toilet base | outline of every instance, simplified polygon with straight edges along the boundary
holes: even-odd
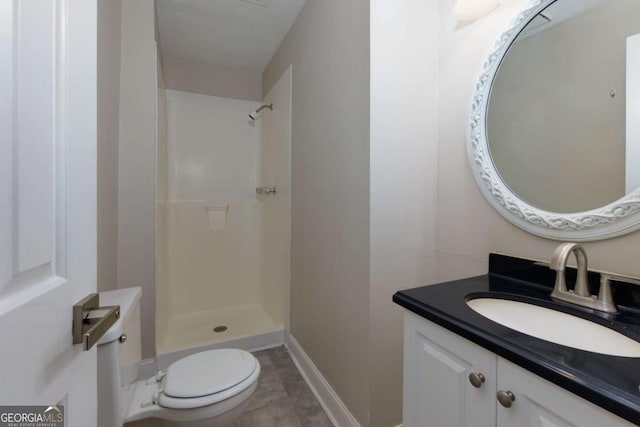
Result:
[[[248,404],[248,399],[247,401],[225,413],[220,415],[214,419],[208,419],[197,421],[186,422],[176,421],[171,421],[154,418],[146,419],[124,424],[125,427],[232,427],[239,417],[242,415]]]
[[[249,398],[253,393],[257,385],[257,380],[253,385],[234,397],[210,406],[215,406],[219,409],[214,417],[188,421],[176,420],[170,420],[151,417],[125,423],[124,427],[232,427],[237,420],[244,412],[249,402]],[[161,409],[162,412],[172,418],[184,410],[193,413],[193,409],[186,410],[168,409]],[[214,408],[199,408],[194,411],[203,410],[212,409]],[[228,407],[228,410],[224,410]]]

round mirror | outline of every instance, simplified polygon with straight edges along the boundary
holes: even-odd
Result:
[[[500,213],[515,224],[535,234],[555,239],[590,240],[608,238],[640,228],[640,147],[640,0],[534,0],[525,5],[498,40],[488,55],[475,86],[468,132],[468,151],[475,178],[486,197]]]

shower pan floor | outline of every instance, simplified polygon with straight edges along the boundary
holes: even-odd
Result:
[[[208,348],[231,347],[253,350],[280,345],[284,340],[284,329],[282,324],[275,322],[260,305],[246,305],[241,306],[184,315],[169,319],[165,333],[159,337],[158,354],[183,354]],[[214,329],[222,331],[216,333]]]

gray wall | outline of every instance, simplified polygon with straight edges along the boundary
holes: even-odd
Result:
[[[118,288],[142,286],[143,295],[141,303],[142,329],[142,358],[154,357],[155,351],[155,254],[156,118],[157,74],[155,32],[155,6],[153,0],[123,1],[122,8],[122,41],[120,103],[119,189],[118,200]]]
[[[165,56],[163,60],[163,67],[166,89],[198,93],[222,97],[258,101],[262,100],[261,74],[253,72],[231,68],[226,68],[175,57]]]
[[[121,38],[121,0],[99,0],[98,5],[98,15],[97,36],[98,40],[97,75],[97,154],[98,158],[97,167],[97,282],[99,292],[117,288],[117,251],[118,217],[118,153],[119,131],[120,73]]]
[[[156,284],[155,288],[156,296],[156,323],[155,331],[156,343],[160,340],[160,333],[166,329],[169,308],[166,299],[160,296],[166,291],[167,265],[168,232],[166,203],[168,198],[168,176],[169,172],[168,151],[167,104],[159,34],[157,14],[156,15],[156,37],[158,57],[157,70],[157,108],[156,173],[156,245],[155,249],[156,271]]]
[[[292,227],[291,331],[354,416],[365,426],[388,427],[402,423],[402,310],[391,302],[395,290],[435,282],[436,244],[437,152],[438,4],[415,0],[389,1],[377,0],[351,8],[340,2],[308,2],[263,76],[263,86],[266,92],[289,62],[293,64]]]
[[[369,197],[369,2],[365,0],[344,1],[340,0],[307,1],[296,21],[263,74],[263,93],[267,93],[289,64],[293,64],[292,133],[291,290],[291,332],[359,422],[366,426],[369,421]]]
[[[371,282],[370,286],[371,374],[371,426],[390,427],[402,422],[402,382],[403,352],[402,309],[392,302],[392,295],[399,289],[432,283],[435,279],[436,245],[437,149],[437,116],[438,100],[437,2],[420,0],[371,0],[371,131],[370,148],[371,168],[370,189],[371,220],[370,224]]]

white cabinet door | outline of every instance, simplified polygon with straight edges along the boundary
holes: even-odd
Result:
[[[497,404],[497,427],[629,427],[634,425],[571,393],[521,368],[506,360],[498,357],[498,391],[510,391],[515,395],[515,400],[509,409]]]
[[[404,417],[403,422],[405,427],[494,427],[496,423],[496,406],[495,401],[496,379],[496,355],[412,313],[406,312],[405,317],[404,356]],[[478,389],[471,384],[469,377],[471,373],[484,375],[485,381]]]
[[[72,305],[96,290],[96,35],[97,15],[96,0],[0,0],[0,343],[0,405],[64,405],[66,425],[72,427],[96,426],[96,349],[84,353],[79,345],[72,345]],[[47,408],[57,414],[59,408]]]

